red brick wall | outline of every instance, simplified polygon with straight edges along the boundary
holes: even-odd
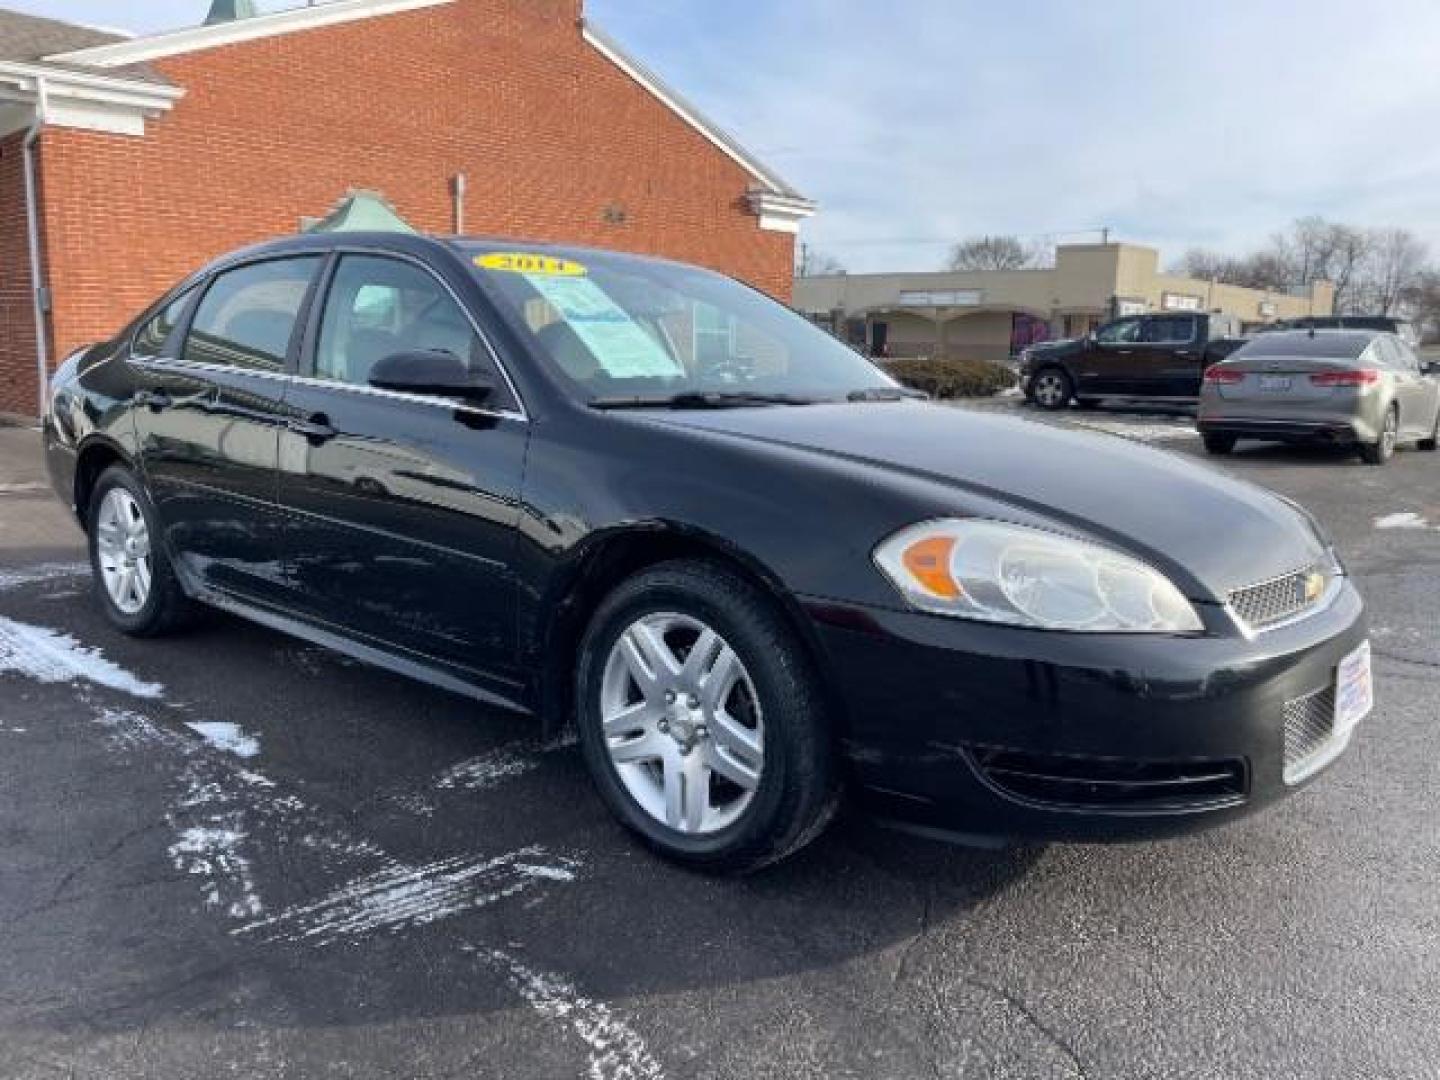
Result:
[[[323,215],[351,187],[378,190],[414,225],[445,233],[452,229],[451,176],[467,173],[466,229],[469,233],[576,242],[658,254],[715,267],[788,299],[794,238],[762,230],[743,204],[750,176],[583,40],[578,27],[579,0],[458,0],[453,4],[233,45],[158,61],[154,65],[187,92],[171,114],[149,122],[144,139],[59,129],[47,130],[43,146],[49,277],[55,294],[55,355],[112,331],[172,282],[219,253],[297,228],[301,217]],[[604,221],[610,206],[624,208],[623,225]],[[0,364],[7,373],[14,356],[6,349]]]
[[[36,354],[24,188],[23,155],[23,132],[0,139],[0,413],[34,415],[37,407]]]

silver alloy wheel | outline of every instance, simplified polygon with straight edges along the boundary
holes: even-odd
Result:
[[[718,832],[737,821],[754,798],[763,769],[764,729],[759,699],[751,677],[734,649],[713,629],[694,617],[675,613],[653,613],[635,620],[617,639],[605,664],[600,693],[604,743],[621,782],[644,811],[657,821],[683,834],[702,835]]]
[[[1393,454],[1398,438],[1398,416],[1397,411],[1393,408],[1387,411],[1381,434],[1381,452],[1383,457],[1388,457]]]
[[[99,508],[96,539],[100,573],[110,599],[121,612],[133,616],[143,608],[150,595],[153,569],[148,531],[142,509],[128,490],[117,486],[107,492]]]
[[[1063,404],[1066,394],[1066,388],[1063,377],[1056,371],[1046,371],[1037,376],[1032,390],[1036,400],[1043,406],[1049,408],[1056,408]]]

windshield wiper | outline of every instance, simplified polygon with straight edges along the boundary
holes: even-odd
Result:
[[[701,409],[735,408],[762,405],[806,405],[814,403],[814,399],[795,395],[741,391],[686,391],[669,395],[603,396],[592,399],[588,403],[591,408],[604,410],[636,408]]]
[[[875,387],[851,391],[846,396],[847,402],[892,402],[904,400],[929,400],[929,395],[924,392],[906,387]]]

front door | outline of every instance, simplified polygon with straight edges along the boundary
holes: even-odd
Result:
[[[444,281],[419,263],[383,255],[343,254],[332,266],[322,303],[312,319],[304,371],[286,401],[295,426],[281,435],[280,500],[289,518],[287,562],[303,614],[324,626],[424,662],[440,661],[513,697],[516,602],[512,565],[529,424],[470,318]],[[494,381],[498,390],[483,406],[372,389],[367,382],[371,368],[387,355],[426,350],[448,350]]]
[[[154,318],[135,336],[131,360],[140,388],[135,412],[141,467],[160,519],[164,539],[188,583],[257,600],[280,600],[285,592],[280,563],[283,531],[276,502],[277,463],[289,366],[298,349],[300,316],[322,259],[308,256],[267,260],[223,271],[205,284],[197,306],[189,293]]]
[[[1132,393],[1136,378],[1138,341],[1141,324],[1140,318],[1132,317],[1114,321],[1103,326],[1096,332],[1094,340],[1088,343],[1085,356],[1076,366],[1077,394],[1083,396],[1125,395]]]

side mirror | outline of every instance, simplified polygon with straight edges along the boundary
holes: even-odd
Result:
[[[372,367],[368,380],[369,385],[381,389],[417,394],[456,398],[479,402],[493,395],[496,386],[488,378],[472,373],[458,356],[444,350],[399,352],[383,358]]]

